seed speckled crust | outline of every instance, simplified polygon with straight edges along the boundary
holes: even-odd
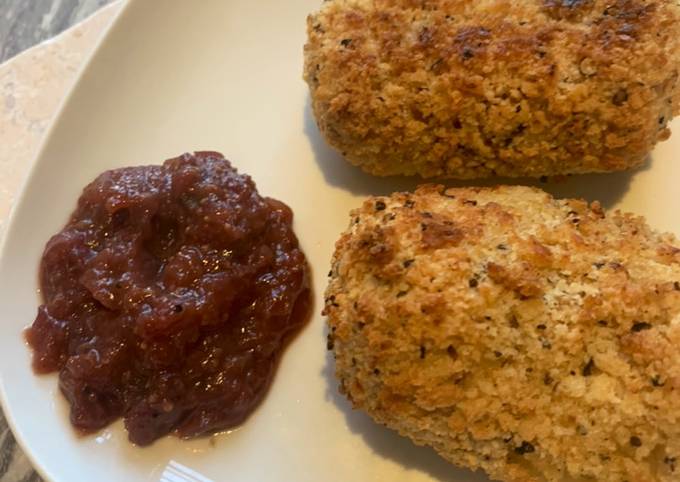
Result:
[[[313,109],[320,129],[329,143],[354,164],[375,175],[416,174],[427,177],[480,178],[494,175],[534,176],[613,171],[640,166],[656,143],[670,136],[667,124],[680,109],[680,7],[675,0],[530,0],[514,2],[503,0],[329,0],[308,19],[308,42],[305,48],[304,76],[310,88]]]
[[[352,223],[337,243],[324,305],[329,324],[329,347],[334,352],[341,391],[360,409],[419,444],[430,445],[453,464],[486,471],[493,479],[511,482],[578,481],[622,482],[666,482],[680,480],[680,295],[680,244],[674,236],[653,231],[642,218],[618,212],[605,213],[598,204],[577,200],[556,200],[542,190],[520,187],[444,189],[440,186],[423,186],[415,192],[371,198],[351,214]]]

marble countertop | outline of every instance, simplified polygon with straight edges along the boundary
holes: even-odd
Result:
[[[72,26],[86,19],[102,7],[112,2],[112,0],[41,0],[37,1],[15,0],[4,0],[0,2],[2,13],[0,17],[0,64],[28,48],[51,38]]]
[[[2,230],[16,195],[35,155],[46,129],[87,57],[121,6],[122,0],[42,0],[38,1],[14,0],[2,0],[2,14],[0,18],[0,62],[5,61],[0,66],[0,230]],[[42,480],[16,443],[4,417],[0,413],[0,482],[38,482]]]

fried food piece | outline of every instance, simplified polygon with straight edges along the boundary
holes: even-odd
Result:
[[[541,190],[524,187],[444,189],[427,185],[414,192],[371,198],[351,214],[351,225],[337,243],[325,303],[329,326],[329,347],[334,352],[340,389],[359,409],[420,445],[428,445],[454,464],[487,472],[493,479],[511,482],[565,481],[660,482],[680,480],[680,278],[680,244],[674,236],[652,231],[641,217],[615,212],[605,214],[598,204],[572,199],[556,200]]]
[[[328,142],[354,164],[375,175],[416,174],[426,177],[478,178],[492,176],[535,176],[623,170],[641,165],[656,143],[669,137],[668,123],[680,110],[680,7],[675,0],[529,0],[512,2],[505,0],[329,0],[308,19],[308,42],[305,48],[304,76],[310,88],[313,111],[320,129]]]

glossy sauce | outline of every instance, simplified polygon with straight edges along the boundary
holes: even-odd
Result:
[[[261,197],[249,176],[239,175],[219,153],[201,152],[168,160],[161,166],[132,167],[105,172],[84,189],[69,223],[47,243],[41,263],[41,285],[44,301],[26,337],[34,351],[33,368],[40,373],[59,371],[60,389],[71,405],[71,422],[83,432],[96,431],[122,416],[131,441],[143,446],[170,432],[189,438],[240,424],[261,400],[269,385],[286,338],[303,324],[309,302],[308,273],[305,259],[292,230],[292,211],[280,201]]]

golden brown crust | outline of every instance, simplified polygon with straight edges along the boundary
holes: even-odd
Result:
[[[494,479],[515,482],[578,480],[610,482],[663,482],[680,480],[680,248],[675,237],[651,231],[642,218],[616,212],[605,214],[599,205],[577,200],[556,200],[541,190],[523,187],[444,189],[426,185],[415,192],[371,198],[351,214],[352,224],[337,243],[325,305],[329,326],[329,345],[334,351],[341,389],[357,408],[365,409],[373,418],[421,444],[430,445],[454,464],[487,471]]]
[[[627,169],[641,164],[656,142],[670,136],[667,123],[680,107],[678,72],[680,68],[680,8],[675,0],[533,0],[514,2],[499,0],[417,0],[329,0],[308,19],[308,42],[305,48],[305,77],[311,91],[313,109],[322,133],[349,161],[376,175],[409,174],[463,178],[491,176],[537,176]]]

